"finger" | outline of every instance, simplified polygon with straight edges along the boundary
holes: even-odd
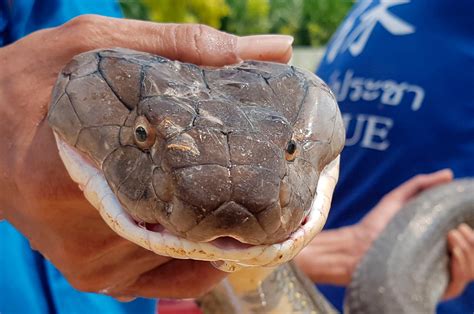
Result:
[[[459,279],[462,278],[462,268],[460,260],[462,258],[459,253],[460,249],[454,249],[452,252],[450,262],[450,277],[449,282],[443,297],[444,300],[454,298],[460,294],[464,289],[466,282]]]
[[[461,251],[459,248],[455,248],[450,252],[452,252],[450,262],[450,279],[444,295],[442,299],[449,299],[454,298],[461,294],[465,287],[468,281],[463,280],[463,256]]]
[[[144,274],[132,285],[124,289],[121,293],[128,295],[134,295],[152,298],[156,297],[165,298],[194,298],[200,296],[208,291],[222,280],[227,274],[216,269],[208,262],[189,260],[173,260],[149,272]]]
[[[467,262],[467,266],[468,266],[466,270],[469,274],[468,279],[470,280],[474,279],[474,231],[471,227],[464,223],[457,228],[460,235],[460,239],[462,237],[464,245],[460,248],[462,249]]]
[[[167,257],[158,255],[150,251],[144,249],[128,241],[123,241],[123,245],[114,247],[104,250],[100,250],[100,254],[96,257],[84,259],[77,258],[88,266],[83,266],[69,263],[67,268],[63,273],[71,284],[77,289],[82,291],[97,292],[110,295],[114,292],[113,296],[132,296],[122,293],[123,288],[132,284],[138,279],[140,275],[158,267],[173,259]]]
[[[463,235],[464,238],[467,242],[471,249],[474,249],[474,230],[468,225],[464,223],[462,223],[458,228],[459,232]]]
[[[109,291],[115,291],[119,293],[119,296],[123,296],[128,297],[132,295],[128,294],[125,294],[121,292],[124,288],[134,283],[139,278],[141,274],[146,273],[169,262],[171,258],[158,255],[150,251],[137,247],[136,248],[123,255],[118,255],[118,251],[105,257],[101,260],[96,261],[97,266],[92,274],[87,277],[90,278],[94,278],[96,282],[96,286],[102,288],[106,287]],[[118,263],[115,261],[128,261],[125,263]],[[113,283],[112,287],[109,286]]]
[[[449,243],[449,238],[451,238],[451,245],[452,249],[459,248],[463,254],[467,252],[469,252],[470,246],[468,241],[465,237],[463,233],[461,232],[460,228],[451,231],[448,235],[448,241]]]
[[[452,172],[449,168],[429,174],[423,175],[418,175],[410,179],[384,196],[377,206],[364,217],[363,224],[368,224],[369,228],[368,229],[375,238],[385,226],[388,221],[405,205],[405,203],[422,191],[440,184],[446,183],[452,180],[453,176]]]
[[[208,26],[195,24],[162,24],[137,20],[119,19],[89,15],[80,17],[69,23],[83,31],[91,28],[93,32],[87,32],[88,38],[84,38],[84,42],[89,43],[88,49],[122,47],[157,54],[169,58],[197,64],[217,66],[236,63],[246,59],[265,60],[279,62],[288,62],[291,56],[293,37],[284,35],[264,35],[241,37],[219,31]]]
[[[465,244],[461,233],[456,229],[448,232],[448,248],[451,253],[450,266],[450,280],[447,288],[443,297],[447,299],[453,298],[459,295],[464,289],[468,281],[467,277],[468,262],[462,248]]]
[[[422,191],[433,187],[437,185],[443,184],[452,181],[453,177],[453,172],[449,169],[444,169],[433,173],[420,175],[415,176],[398,187],[389,194],[388,195],[394,199],[404,202],[410,199],[415,196]]]
[[[457,271],[452,274],[455,279],[462,277],[463,273],[463,270],[465,270],[467,265],[463,247],[465,246],[464,240],[462,234],[456,228],[448,233],[448,249],[452,256],[453,265],[460,266],[454,269]]]

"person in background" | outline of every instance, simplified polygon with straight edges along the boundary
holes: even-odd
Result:
[[[60,70],[75,55],[85,51],[101,48],[122,47],[158,54],[172,59],[213,66],[236,63],[244,59],[256,59],[287,63],[292,54],[290,36],[259,36],[237,37],[200,25],[160,24],[90,15],[76,16],[86,13],[94,13],[120,18],[121,12],[116,2],[109,0],[0,0],[0,97],[0,313],[155,313],[156,302],[153,298],[189,298],[202,295],[226,276],[207,262],[171,259],[154,254],[116,235],[102,220],[99,214],[86,200],[76,184],[72,182],[59,157],[52,132],[46,122],[46,118],[51,91]],[[116,300],[131,301],[136,297],[144,297],[128,303],[122,303]]]
[[[350,281],[353,270],[370,245],[398,209],[424,189],[450,181],[452,174],[457,178],[474,176],[474,30],[474,2],[467,0],[412,1],[408,0],[372,1],[365,0],[357,2],[330,42],[317,72],[320,77],[327,82],[338,100],[347,132],[346,144],[341,156],[340,176],[326,228],[297,258],[297,262],[314,281],[320,283],[319,288],[340,310],[343,302],[344,288]],[[452,256],[450,266],[451,280],[445,295],[446,299],[458,297],[439,305],[438,313],[472,313],[474,309],[474,284],[467,284],[474,279],[474,233],[466,224],[448,234],[448,246]],[[432,172],[449,167],[453,173],[446,170],[429,175],[418,176],[394,190],[400,184],[416,174]]]

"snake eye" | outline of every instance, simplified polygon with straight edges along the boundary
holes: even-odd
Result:
[[[135,134],[137,141],[141,142],[145,142],[148,136],[147,132],[143,126],[138,126],[135,130]]]
[[[146,118],[142,116],[138,116],[135,122],[135,124],[134,135],[136,144],[141,148],[143,149],[147,149],[151,147],[154,143],[155,141],[155,135],[154,128],[151,126]]]
[[[286,160],[288,161],[292,161],[295,159],[297,151],[297,145],[295,141],[291,140],[290,140],[287,145],[285,155]]]

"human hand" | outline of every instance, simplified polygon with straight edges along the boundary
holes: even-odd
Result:
[[[380,233],[385,228],[387,224],[400,209],[409,201],[417,196],[422,192],[438,185],[450,182],[453,178],[452,170],[445,169],[429,174],[418,175],[405,182],[384,196],[368,214],[356,225],[357,231],[367,239],[372,241],[376,239]]]
[[[443,170],[434,173],[416,176],[399,186],[383,197],[375,207],[358,223],[354,225],[337,229],[324,231],[316,236],[310,244],[302,250],[295,260],[298,265],[314,282],[341,285],[346,285],[350,283],[354,271],[360,261],[375,240],[393,217],[407,202],[423,191],[438,185],[451,181],[453,176],[451,170]]]
[[[409,201],[417,196],[422,192],[438,185],[447,183],[453,180],[453,172],[449,168],[429,174],[418,175],[405,182],[384,196],[370,212],[357,224],[353,226],[356,237],[361,244],[357,257],[354,261],[351,275],[360,260],[385,228],[388,223],[401,208]]]
[[[59,157],[53,135],[45,120],[47,114],[51,91],[60,70],[73,56],[82,52],[100,48],[123,47],[158,54],[169,58],[205,65],[221,65],[235,63],[245,59],[251,59],[287,62],[291,56],[291,36],[266,36],[238,37],[220,32],[206,26],[194,25],[160,24],[95,16],[81,16],[59,27],[38,31],[0,50],[0,192],[0,219],[4,217],[28,238],[32,246],[39,251],[57,267],[74,287],[82,291],[100,292],[117,297],[136,297],[187,298],[202,295],[226,275],[205,262],[172,259],[157,255],[119,237],[102,220],[99,214],[85,199],[82,193],[70,178]]]
[[[468,283],[474,280],[474,230],[466,224],[461,224],[458,228],[453,230],[448,233],[448,249],[451,255],[450,262],[450,281],[443,297],[445,300],[457,297],[463,292]]]
[[[355,226],[357,232],[361,238],[369,239],[361,242],[369,242],[365,249],[365,252],[396,213],[407,202],[412,198],[417,196],[422,191],[440,184],[446,183],[452,180],[452,173],[448,170],[443,170],[432,174],[416,176],[388,194],[378,203],[371,212],[367,214],[361,222]],[[474,280],[474,232],[472,228],[465,224],[461,224],[459,227],[449,232],[447,237],[448,243],[448,249],[451,255],[450,262],[450,281],[443,297],[445,300],[457,297],[461,294],[468,283]]]

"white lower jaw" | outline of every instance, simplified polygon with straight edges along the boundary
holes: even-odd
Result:
[[[60,155],[72,179],[79,185],[88,201],[98,210],[105,221],[116,233],[144,248],[163,256],[182,259],[191,259],[215,262],[216,261],[224,261],[217,266],[222,270],[233,271],[241,267],[254,266],[273,266],[289,261],[320,232],[327,218],[334,188],[338,179],[339,167],[339,156],[324,168],[320,176],[317,187],[317,195],[313,201],[306,223],[298,228],[288,239],[280,243],[269,245],[260,245],[243,248],[220,248],[209,242],[193,242],[166,232],[154,232],[141,227],[124,211],[116,197],[108,185],[103,174],[89,163],[78,153],[55,134]]]

